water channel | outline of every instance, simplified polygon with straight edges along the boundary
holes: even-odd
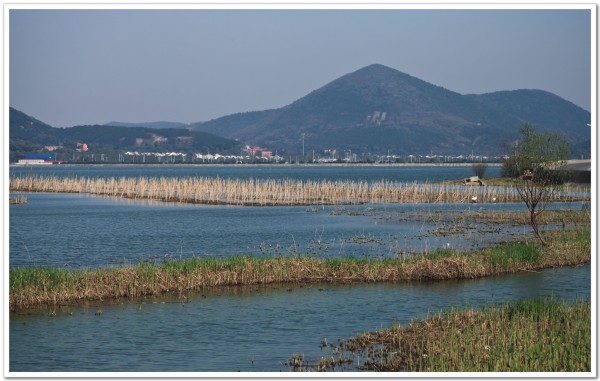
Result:
[[[283,363],[296,353],[302,353],[306,359],[317,359],[330,353],[320,348],[323,338],[331,343],[396,323],[406,324],[412,319],[419,319],[443,309],[482,306],[486,304],[540,297],[551,297],[572,301],[579,297],[589,300],[591,287],[591,267],[587,266],[546,270],[541,272],[470,280],[391,284],[319,285],[286,285],[270,287],[234,288],[188,295],[189,303],[179,303],[177,297],[159,297],[84,306],[58,308],[54,317],[48,317],[48,309],[10,316],[10,372],[153,372],[290,371]]]

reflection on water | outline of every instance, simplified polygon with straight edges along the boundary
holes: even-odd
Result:
[[[141,372],[145,371],[188,372],[227,371],[289,371],[283,364],[293,353],[303,353],[306,359],[318,359],[322,354],[320,344],[324,338],[330,343],[395,323],[405,323],[451,307],[479,307],[485,304],[541,297],[552,297],[572,301],[579,297],[589,300],[591,287],[591,266],[547,270],[542,272],[472,280],[391,284],[317,285],[286,285],[271,287],[230,288],[176,297],[160,297],[81,307],[64,307],[57,309],[55,317],[48,317],[48,310],[34,312],[30,315],[10,315],[10,372],[97,371]]]

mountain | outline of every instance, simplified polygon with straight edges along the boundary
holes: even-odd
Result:
[[[333,81],[286,106],[278,109],[234,114],[206,122],[190,124],[191,129],[210,133],[292,153],[301,152],[303,138],[306,151],[332,149],[359,152],[385,153],[389,150],[395,153],[413,154],[417,153],[454,154],[474,151],[490,155],[504,153],[506,146],[516,138],[520,127],[525,120],[541,131],[556,131],[565,135],[579,154],[582,149],[588,154],[591,148],[591,134],[587,125],[591,119],[590,113],[553,94],[537,90],[522,90],[476,95],[463,95],[424,81],[383,65],[374,64],[343,76]]]
[[[569,140],[571,154],[575,157],[582,155],[590,158],[591,152],[591,133],[589,123],[591,123],[591,113],[556,95],[545,91],[537,90],[514,90],[512,91],[501,91],[480,95],[468,95],[479,102],[486,104],[490,107],[502,110],[503,112],[522,123],[529,122],[541,131],[560,133]]]
[[[135,127],[124,127],[100,125],[77,126],[66,128],[56,128],[48,125],[22,112],[11,107],[9,118],[9,137],[10,161],[16,161],[20,155],[38,153],[49,153],[48,147],[52,146],[52,152],[62,154],[72,154],[84,142],[92,153],[113,153],[117,151],[162,152],[174,151],[187,153],[202,152],[220,153],[231,152],[238,153],[240,143],[236,141],[201,131],[192,131],[188,129]]]
[[[56,140],[56,129],[11,107],[9,110],[9,140],[10,162],[15,161],[17,157],[25,153],[30,153],[39,152],[46,145],[53,145]]]
[[[105,126],[128,127],[144,127],[160,129],[171,128],[187,128],[188,125],[184,123],[164,121],[135,123],[121,122],[114,121],[105,124]]]

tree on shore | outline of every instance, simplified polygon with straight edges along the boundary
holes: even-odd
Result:
[[[549,245],[539,230],[537,218],[550,204],[556,193],[555,185],[559,180],[556,168],[564,163],[568,156],[568,143],[563,136],[553,133],[538,133],[529,123],[525,123],[521,126],[519,137],[511,147],[508,161],[513,167],[511,172],[517,175],[517,183],[516,188],[522,200],[525,204],[529,212],[530,218],[529,222],[536,236],[544,246]]]
[[[479,177],[481,179],[483,179],[486,171],[488,167],[488,164],[484,163],[473,163],[471,167],[475,175]]]

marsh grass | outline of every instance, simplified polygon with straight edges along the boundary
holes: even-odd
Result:
[[[294,283],[327,282],[387,282],[441,280],[484,277],[497,274],[539,270],[545,268],[584,264],[591,260],[591,231],[586,229],[547,232],[552,245],[543,248],[535,241],[517,242],[484,249],[474,252],[458,252],[451,249],[445,249],[407,258],[387,258],[379,259],[344,257],[319,258],[299,255],[277,256],[237,256],[226,258],[192,258],[159,262],[144,262],[137,265],[113,268],[81,269],[26,267],[15,268],[9,271],[9,302],[11,310],[45,305],[70,304],[109,298],[131,298],[168,292],[179,293],[223,286]]]
[[[582,204],[581,210],[547,210],[539,215],[539,224],[562,223],[564,227],[568,224],[574,225],[585,224],[590,224],[591,220],[591,212]],[[475,219],[488,221],[492,223],[500,223],[498,224],[510,223],[514,225],[525,225],[529,224],[529,213],[525,211],[489,211],[477,211],[468,213],[469,216]]]
[[[539,263],[542,257],[541,256],[540,251],[537,247],[530,244],[522,243],[516,243],[508,245],[503,245],[489,249],[490,253],[489,257],[492,263],[495,268],[505,268],[510,267],[515,264],[528,263]]]
[[[138,178],[88,178],[84,177],[68,178],[61,178],[54,176],[14,176],[9,179],[11,191],[43,192],[86,193],[116,197],[205,204],[220,204],[254,206],[303,205],[324,205],[378,203],[468,203],[474,198],[479,202],[518,202],[520,199],[515,187],[472,187],[457,185],[411,182],[407,183],[380,180],[374,182],[342,180],[334,181],[323,180],[319,181],[284,179],[230,179],[199,177],[171,178],[142,177]],[[557,196],[557,200],[570,201],[589,199],[589,197],[564,192]]]
[[[445,249],[437,249],[429,252],[425,254],[426,258],[430,260],[439,260],[445,258],[449,258],[455,255],[455,251],[453,249],[447,248],[443,248]]]
[[[324,357],[312,366],[312,370],[329,370],[350,363],[362,370],[380,371],[443,372],[591,372],[591,308],[590,301],[577,300],[573,305],[552,299],[538,299],[508,303],[498,306],[488,305],[479,310],[468,309],[443,311],[419,321],[413,321],[405,326],[399,325],[363,334],[348,340],[341,340],[338,346],[331,346],[333,355]]]

